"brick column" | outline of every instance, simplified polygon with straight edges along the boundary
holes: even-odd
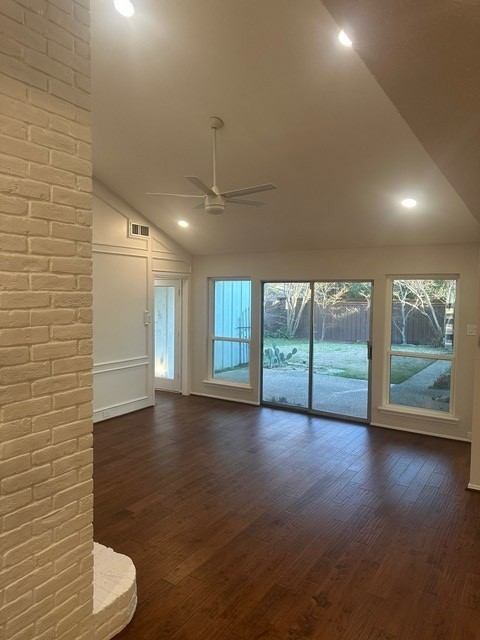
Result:
[[[93,563],[92,558],[92,421],[91,202],[89,24],[89,0],[0,0],[0,178],[0,589],[0,640],[86,639],[92,638]]]

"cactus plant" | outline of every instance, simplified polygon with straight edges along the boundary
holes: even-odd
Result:
[[[283,366],[297,353],[297,348],[293,348],[290,352],[282,352],[273,342],[272,347],[265,348],[264,353],[267,359],[268,357],[269,368],[273,368]]]

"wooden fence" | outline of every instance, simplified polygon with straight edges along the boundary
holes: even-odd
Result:
[[[347,342],[367,341],[369,337],[370,307],[369,302],[357,301],[341,301],[324,310],[314,305],[314,339]],[[413,344],[432,345],[436,343],[437,337],[428,318],[417,309],[413,309],[409,314],[406,323],[406,344]],[[286,309],[280,305],[266,303],[265,308],[265,335],[273,337],[285,337],[286,317]],[[310,301],[305,307],[294,337],[298,339],[308,339],[310,334]],[[445,304],[433,304],[439,323],[443,327],[445,312]],[[392,344],[402,344],[402,339],[401,331],[394,322],[392,328]],[[393,318],[401,318],[401,305],[397,302],[393,302]]]

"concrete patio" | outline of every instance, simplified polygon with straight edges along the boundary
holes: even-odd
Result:
[[[313,409],[324,412],[364,419],[367,417],[368,389],[367,381],[323,374],[313,373]],[[448,361],[436,360],[430,365],[402,383],[391,385],[391,403],[401,405],[448,412],[450,391],[429,388],[439,376],[447,370],[450,364]],[[264,369],[263,386],[263,401],[306,407],[308,403],[308,371],[296,369]]]

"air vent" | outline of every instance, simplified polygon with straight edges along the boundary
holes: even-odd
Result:
[[[132,222],[131,224],[130,222],[130,235],[136,237],[148,237],[149,235],[149,227],[147,226]]]

